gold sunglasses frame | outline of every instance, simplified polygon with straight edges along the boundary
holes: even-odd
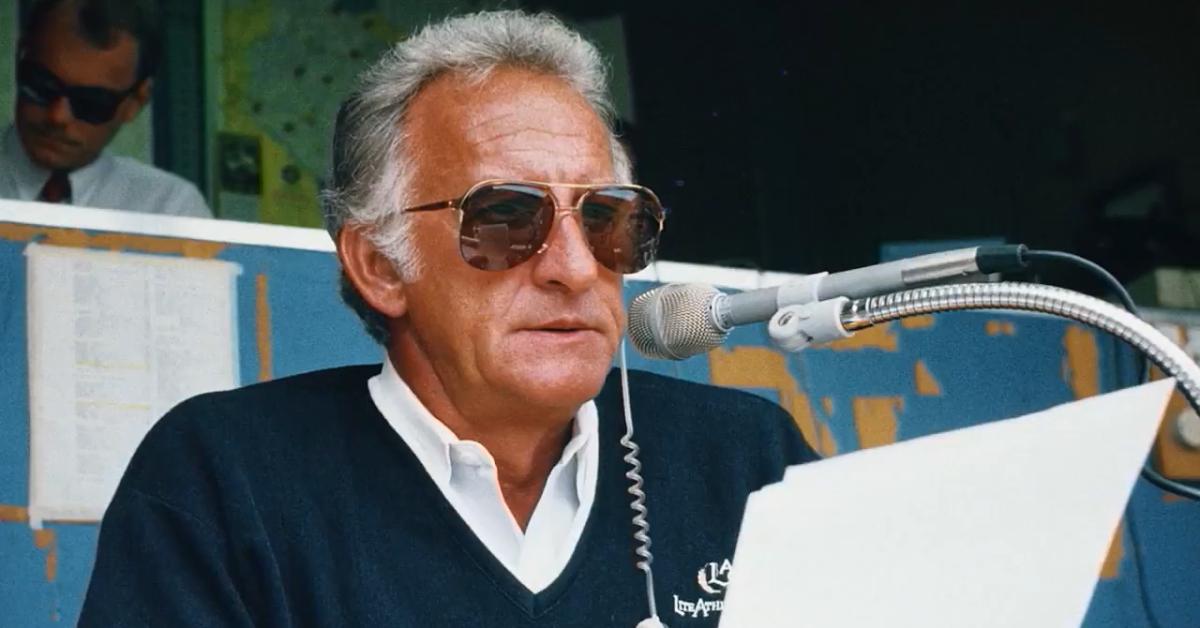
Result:
[[[458,217],[459,238],[463,237],[461,232],[464,214],[462,206],[466,199],[481,188],[489,185],[514,184],[543,189],[554,205],[555,210],[554,217],[556,223],[559,216],[579,213],[590,192],[605,189],[620,189],[633,190],[644,193],[654,200],[659,210],[656,218],[658,225],[658,238],[660,238],[664,228],[666,211],[657,195],[649,188],[636,184],[614,183],[587,184],[573,183],[558,183],[513,179],[487,179],[474,184],[461,197],[423,204],[400,209],[400,213],[415,213],[454,209]],[[587,191],[580,195],[574,206],[561,206],[553,192],[554,188],[562,188]],[[519,263],[523,263],[545,252],[549,245],[549,231],[546,239],[537,250]]]

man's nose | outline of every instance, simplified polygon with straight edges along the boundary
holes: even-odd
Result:
[[[565,289],[570,292],[577,292],[589,289],[599,276],[599,266],[589,246],[576,212],[572,210],[564,209],[558,212],[544,251],[534,261],[534,281],[540,285]]]
[[[51,101],[46,107],[46,111],[47,119],[51,122],[58,125],[64,125],[70,122],[74,119],[70,103],[66,96],[58,96]]]

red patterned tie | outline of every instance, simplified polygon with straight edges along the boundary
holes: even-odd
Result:
[[[72,195],[71,184],[66,171],[56,170],[51,175],[46,182],[38,196],[37,200],[49,203],[71,203],[72,199]]]

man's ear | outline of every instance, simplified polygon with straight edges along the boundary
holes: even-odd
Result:
[[[344,273],[365,302],[378,312],[390,318],[399,318],[405,314],[407,307],[405,287],[399,273],[389,259],[377,250],[363,231],[362,227],[347,226],[338,233],[337,250]]]
[[[123,123],[127,123],[133,120],[144,107],[151,97],[153,81],[150,77],[141,81],[121,104],[118,111],[118,115]]]

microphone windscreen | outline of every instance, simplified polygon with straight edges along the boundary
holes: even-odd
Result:
[[[711,312],[713,300],[721,293],[711,286],[703,284],[671,284],[651,290],[636,297],[629,307],[629,337],[639,352],[648,358],[680,360],[712,350],[724,342],[728,334],[717,327],[713,321]]]

